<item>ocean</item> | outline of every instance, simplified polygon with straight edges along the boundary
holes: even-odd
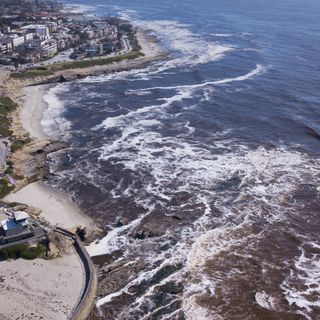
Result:
[[[88,78],[59,85],[51,89],[45,97],[49,105],[42,121],[45,132],[53,138],[65,141],[67,148],[49,155],[47,183],[69,193],[85,213],[96,219],[106,236],[88,248],[99,268],[99,286],[95,319],[192,319],[196,320],[249,319],[320,319],[320,101],[320,2],[315,0],[228,0],[170,0],[78,0],[79,9],[98,15],[114,15],[128,19],[157,38],[161,46],[170,56],[164,60],[153,62],[145,68]]]

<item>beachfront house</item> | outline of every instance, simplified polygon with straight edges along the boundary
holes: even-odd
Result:
[[[20,240],[32,236],[32,232],[29,227],[29,222],[30,216],[26,213],[22,211],[16,211],[10,216],[0,222],[0,244],[2,244]]]

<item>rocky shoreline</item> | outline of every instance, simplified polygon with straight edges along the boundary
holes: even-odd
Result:
[[[1,90],[3,95],[11,98],[19,106],[10,114],[12,137],[25,142],[20,148],[11,154],[9,159],[13,164],[14,175],[22,177],[16,181],[15,188],[11,194],[4,199],[7,203],[13,202],[17,205],[23,204],[25,209],[39,219],[47,222],[51,225],[59,225],[69,228],[74,231],[76,227],[80,225],[90,231],[88,235],[87,241],[102,237],[102,232],[93,220],[82,213],[78,207],[74,204],[69,196],[44,185],[42,181],[46,180],[48,171],[46,165],[47,155],[67,147],[64,143],[50,139],[42,130],[40,122],[46,107],[42,97],[48,89],[48,84],[52,84],[59,82],[71,81],[88,76],[94,76],[144,67],[152,61],[165,59],[166,55],[158,46],[154,38],[143,32],[138,32],[137,36],[144,56],[133,60],[123,61],[109,65],[78,69],[60,71],[53,76],[39,77],[32,79],[12,78],[9,74],[5,76]],[[108,272],[113,269],[117,269],[115,276],[119,277],[119,267],[122,271],[122,264],[115,266],[111,265]],[[57,247],[52,251],[59,252],[58,256],[64,256],[66,251]],[[23,299],[18,297],[20,304],[24,305]],[[110,283],[107,287],[112,290],[112,278]],[[74,265],[70,263],[70,273]],[[13,316],[19,316],[18,312]],[[104,269],[99,272],[105,273]],[[32,282],[28,285],[32,287]],[[53,259],[51,263],[55,264]]]

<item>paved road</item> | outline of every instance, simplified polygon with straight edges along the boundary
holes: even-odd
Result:
[[[31,66],[43,66],[56,63],[71,61],[74,61],[68,57],[74,52],[74,49],[72,48],[60,53],[56,56],[51,59],[37,63],[30,65]]]
[[[125,53],[124,54],[128,53],[133,50],[132,49],[130,42],[127,36],[123,36],[121,39],[122,44],[122,48],[121,53]]]

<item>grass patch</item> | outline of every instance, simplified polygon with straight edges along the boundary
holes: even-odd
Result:
[[[0,106],[1,114],[7,114],[11,112],[17,108],[17,104],[10,98],[8,97],[0,97]]]
[[[28,69],[24,72],[20,73],[11,73],[11,77],[18,78],[29,78],[36,77],[53,75],[55,72],[73,69],[82,68],[87,68],[102,65],[106,65],[127,60],[131,60],[135,59],[144,55],[144,54],[138,51],[131,51],[129,53],[117,56],[105,58],[97,58],[89,60],[84,60],[68,62],[53,64],[43,67],[32,68]]]
[[[3,178],[1,179],[0,180],[0,199],[4,198],[7,195],[14,189],[14,186],[11,186],[7,180]]]
[[[53,74],[53,72],[48,69],[44,68],[33,68],[26,70],[27,71],[21,73],[15,72],[11,73],[10,77],[11,76],[13,78],[29,78],[45,76],[49,76]]]
[[[135,51],[134,51],[129,52],[129,53],[117,56],[106,58],[99,58],[90,60],[86,60],[78,61],[68,62],[52,65],[50,66],[50,70],[55,71],[59,71],[68,69],[85,68],[101,65],[105,65],[110,64],[115,62],[119,62],[125,60],[130,60],[135,59],[143,55],[142,53]]]
[[[18,244],[0,251],[0,259],[4,260],[13,259],[18,259],[20,258],[28,260],[33,260],[44,255],[46,252],[46,248],[43,244],[39,244],[36,246],[32,246],[32,247],[26,244]]]

